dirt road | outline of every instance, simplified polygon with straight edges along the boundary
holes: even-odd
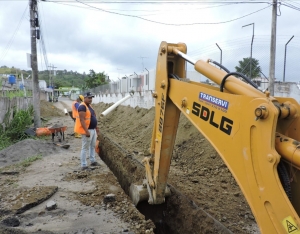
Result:
[[[41,116],[49,120],[43,126],[48,127],[55,124],[67,126],[64,142],[58,142],[54,138],[55,143],[71,145],[69,149],[64,149],[52,143],[51,136],[44,137],[36,140],[30,139],[20,142],[0,152],[0,170],[1,174],[0,181],[1,190],[0,195],[0,216],[1,222],[0,233],[67,233],[71,234],[80,233],[84,234],[117,233],[153,233],[154,224],[150,220],[146,221],[131,202],[128,196],[124,193],[115,177],[98,156],[99,167],[93,167],[92,171],[84,172],[80,170],[79,154],[82,140],[72,137],[74,121],[69,117],[64,115],[63,108],[70,108],[71,101],[66,101],[55,103],[41,102]],[[55,203],[56,208],[51,210],[45,208],[49,202]],[[33,158],[41,158],[33,162],[29,163]]]
[[[71,147],[67,150],[51,145],[44,151],[45,143],[52,143],[48,136],[43,140],[31,142],[21,142],[0,153],[1,167],[1,172],[19,172],[2,174],[0,178],[1,193],[0,214],[2,220],[8,217],[15,217],[16,212],[27,205],[31,197],[35,201],[43,197],[47,197],[44,202],[16,216],[21,223],[13,230],[24,230],[32,234],[39,230],[57,233],[119,233],[127,230],[133,233],[153,233],[154,224],[138,212],[128,197],[122,190],[116,178],[103,162],[99,159],[101,166],[89,172],[79,172],[79,160],[80,140],[68,135],[72,133],[73,121],[69,116],[65,116],[62,110],[55,107],[70,109],[70,100],[53,104],[46,102],[42,104],[42,116],[50,120],[44,125],[62,124],[67,126],[66,141]],[[217,220],[234,233],[259,233],[254,217],[242,193],[231,174],[217,153],[209,143],[183,115],[180,120],[168,181],[174,187],[195,204]],[[120,106],[103,119],[99,119],[100,132],[139,161],[149,154],[149,149],[152,131],[154,109],[145,109]],[[2,163],[8,158],[12,159],[10,163],[19,163],[24,159],[41,153],[43,158],[32,163],[29,167],[21,168],[15,166],[3,169]],[[93,105],[98,116],[111,105],[101,103]],[[49,211],[45,210],[45,206],[51,199],[57,203],[57,209]],[[116,194],[116,202],[104,202],[107,194]],[[200,233],[209,233],[209,223],[206,224],[208,229],[200,231]],[[199,233],[199,229],[193,228],[190,233]]]

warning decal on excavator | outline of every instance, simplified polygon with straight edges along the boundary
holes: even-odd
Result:
[[[291,216],[289,216],[285,218],[282,222],[282,224],[287,233],[292,234],[300,234],[299,227],[298,229],[297,225],[294,220]]]

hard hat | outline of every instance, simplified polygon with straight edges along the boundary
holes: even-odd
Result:
[[[84,99],[83,95],[79,95],[79,98],[82,102]]]

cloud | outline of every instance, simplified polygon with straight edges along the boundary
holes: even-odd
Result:
[[[224,24],[202,24],[190,26],[174,26],[152,23],[147,20],[171,24],[175,24],[221,22],[233,20],[264,8],[268,4],[235,4],[220,6],[209,4],[89,4],[100,9],[120,14],[135,15],[142,17],[146,20],[109,13],[72,2],[45,2],[39,1],[39,15],[48,61],[59,69],[64,69],[88,73],[90,68],[98,72],[105,72],[113,79],[126,74],[138,73],[144,69],[155,69],[159,46],[162,40],[172,43],[183,42],[187,44],[189,55],[196,59],[212,58],[219,62],[220,58],[220,51],[216,44],[217,43],[223,51],[223,63],[231,69],[245,56],[249,56],[252,33],[252,26],[242,28],[243,25],[255,23],[255,35],[253,47],[253,57],[257,57],[263,65],[265,71],[268,71],[268,59],[271,28],[271,8],[265,9],[255,14]],[[26,68],[26,53],[30,53],[29,20],[29,14],[27,9],[26,15],[9,48],[6,46],[10,40],[28,3],[16,1],[12,2],[0,2],[0,56],[6,51],[6,58],[0,57],[0,63],[10,66]],[[292,34],[296,36],[288,46],[297,46],[297,37],[300,37],[300,33],[296,23],[300,21],[298,11],[282,6],[277,29],[279,53],[277,57],[281,64],[284,45]],[[42,41],[38,41],[38,51],[39,69],[46,69],[40,48]],[[293,57],[288,56],[290,64],[296,64]],[[292,55],[297,57],[296,52]]]

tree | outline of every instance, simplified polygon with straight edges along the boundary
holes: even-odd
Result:
[[[106,76],[105,72],[96,73],[92,68],[86,79],[86,86],[89,88],[94,88],[101,85],[109,83],[106,80]]]
[[[253,58],[252,57],[251,70],[251,77],[250,76],[250,57],[246,57],[248,58],[243,58],[243,60],[239,61],[239,65],[235,67],[236,71],[244,74],[250,78],[254,78],[259,76],[261,72],[261,67],[259,65],[259,61],[257,59]]]

